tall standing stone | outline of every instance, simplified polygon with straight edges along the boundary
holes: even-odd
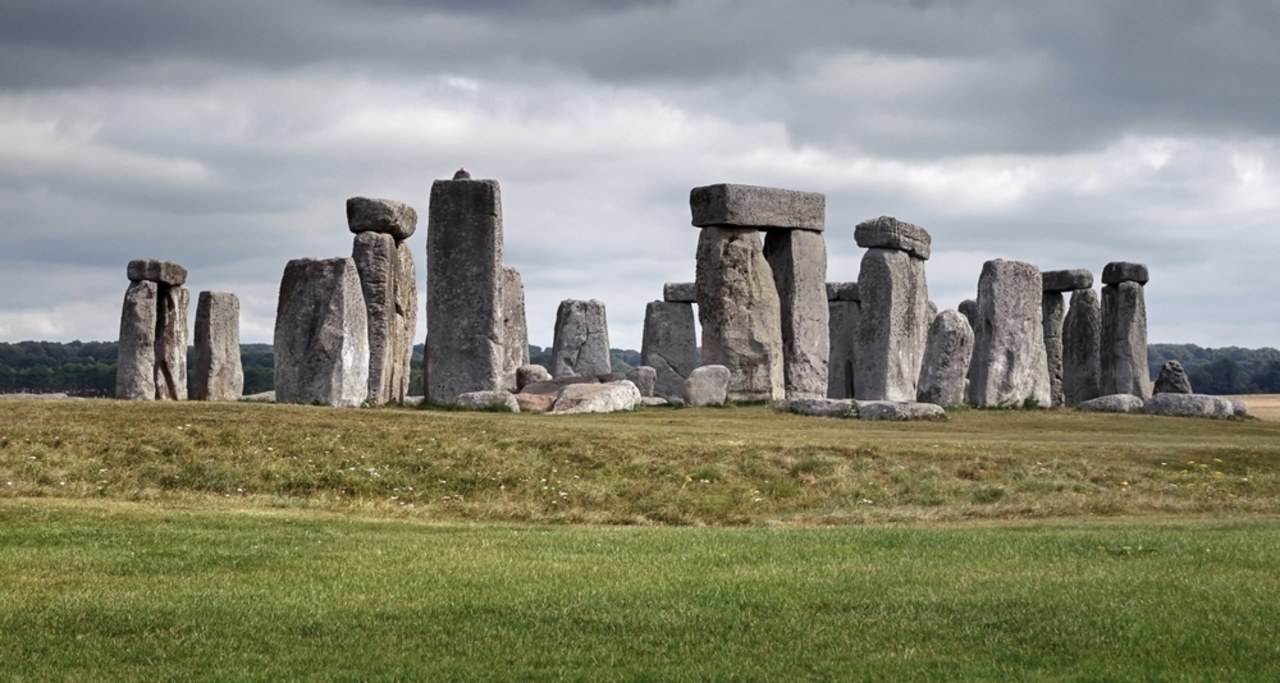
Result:
[[[239,319],[240,308],[237,295],[228,292],[202,291],[198,296],[194,338],[194,363],[191,396],[193,400],[238,400],[243,392],[244,378],[240,350]]]
[[[1051,385],[1051,398],[1054,408],[1065,404],[1065,396],[1063,387],[1064,365],[1064,340],[1063,336],[1065,309],[1064,292],[1088,289],[1093,286],[1093,276],[1088,270],[1081,269],[1046,271],[1042,273],[1042,317],[1048,369]]]
[[[641,362],[644,366],[651,366],[656,372],[654,395],[668,399],[679,398],[685,381],[699,364],[696,329],[692,303],[665,301],[654,301],[647,304],[642,337]]]
[[[509,391],[516,391],[516,373],[519,368],[529,364],[529,351],[524,289],[520,272],[515,267],[505,266],[503,269],[502,300],[504,364],[503,371],[503,386]]]
[[[1037,267],[1028,263],[998,259],[985,263],[979,281],[977,302],[978,306],[974,359],[976,365],[971,374],[969,396],[971,404],[978,407],[1019,407],[1031,402],[1044,408],[1051,404],[1050,384],[1045,349],[1041,306],[1043,290],[1041,274]]]
[[[115,396],[120,399],[137,400],[154,400],[156,392],[154,371],[155,365],[155,349],[158,283],[150,281],[132,281],[129,286],[124,298],[119,337]]]
[[[1143,288],[1148,279],[1147,267],[1141,264],[1114,262],[1104,267],[1102,297],[1102,333],[1101,390],[1103,394],[1131,394],[1145,400],[1153,394],[1147,358],[1147,323]]]
[[[784,369],[784,385],[787,398],[823,398],[827,392],[830,353],[829,320],[825,281],[827,260],[824,238],[820,231],[777,229],[766,231],[763,253],[770,266],[779,296]]]
[[[1064,404],[1076,405],[1102,396],[1101,389],[1101,345],[1102,323],[1101,307],[1097,293],[1092,289],[1083,289],[1073,292],[1063,326],[1063,382]]]
[[[157,304],[156,365],[155,370],[156,400],[186,400],[188,396],[187,367],[189,290],[180,286],[165,287],[160,285]]]
[[[834,399],[853,399],[855,388],[856,350],[860,317],[859,292],[856,282],[843,283],[827,283],[829,321],[829,340],[830,346],[828,368],[827,397]]]
[[[612,373],[605,303],[594,299],[585,301],[569,299],[562,301],[558,308],[554,332],[551,370],[553,377],[594,376]]]
[[[399,275],[398,253],[394,238],[388,233],[367,231],[358,233],[354,236],[352,258],[358,272],[367,313],[367,327],[369,354],[368,389],[367,400],[374,405],[381,405],[393,400],[398,392],[402,372],[396,372],[396,365],[402,360],[396,353],[402,350],[398,344],[401,325],[396,313],[396,281]]]
[[[919,226],[885,216],[860,223],[855,229],[855,242],[867,250],[862,259],[858,283],[861,302],[855,385],[855,398],[862,400],[914,401],[930,318],[925,263],[930,254],[931,236]]]
[[[274,377],[277,402],[353,407],[361,405],[368,395],[369,354],[367,328],[367,315],[360,278],[352,258],[332,258],[328,259],[294,259],[286,265],[280,288],[274,332]]]
[[[127,292],[122,319],[117,376],[117,396],[130,399],[183,400],[187,399],[187,311],[189,304],[189,292],[183,286],[187,277],[186,269],[175,262],[156,259],[135,259],[127,265],[127,274],[132,284]],[[137,345],[150,341],[149,348],[144,350]],[[142,331],[140,327],[147,324],[152,326],[149,332]],[[137,285],[144,282],[152,283],[154,287]]]
[[[974,333],[965,316],[955,310],[946,310],[937,315],[930,327],[925,349],[918,391],[917,401],[924,403],[932,403],[946,407],[963,405],[966,400],[966,380],[974,346]]]
[[[389,385],[392,392],[388,400],[403,404],[409,392],[411,373],[411,365],[417,331],[418,299],[416,264],[410,247],[407,242],[401,241],[396,246],[398,274],[395,281],[395,333],[393,349],[389,355],[392,361]]]
[[[506,361],[502,329],[503,232],[500,188],[496,180],[473,180],[464,172],[459,172],[453,180],[438,180],[433,183],[430,200],[427,236],[427,335],[424,373],[426,381],[426,400],[431,403],[453,404],[459,394],[500,389],[503,384],[503,373]]]

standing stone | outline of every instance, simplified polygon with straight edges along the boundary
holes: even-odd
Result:
[[[685,381],[682,388],[681,400],[687,405],[693,407],[723,405],[729,397],[731,378],[731,370],[721,365],[705,365],[695,369]]]
[[[977,302],[978,308],[974,360],[976,366],[971,374],[969,396],[971,404],[978,407],[1021,407],[1031,402],[1042,407],[1050,406],[1051,398],[1043,331],[1041,304],[1043,291],[1040,270],[1030,263],[998,260],[985,262],[979,281]]]
[[[451,405],[459,394],[476,391],[496,390],[502,386],[506,358],[502,340],[502,271],[503,243],[501,197],[498,181],[460,178],[452,180],[437,180],[432,185],[427,232],[427,316],[428,330],[424,371],[426,402]]]
[[[1064,401],[1066,405],[1077,405],[1101,396],[1101,307],[1097,293],[1091,289],[1084,289],[1073,292],[1063,326],[1063,385]]]
[[[509,391],[514,391],[518,383],[516,377],[517,370],[521,367],[529,364],[529,352],[524,289],[520,272],[514,267],[504,266],[502,288],[502,322],[504,355],[503,386]]]
[[[611,363],[605,304],[595,299],[585,301],[569,299],[561,302],[557,311],[552,353],[552,377],[591,376],[611,373]]]
[[[120,399],[137,400],[153,400],[156,393],[154,370],[155,366],[155,353],[157,302],[159,285],[154,281],[131,281],[125,295],[119,333],[115,396]]]
[[[367,330],[367,314],[358,272],[352,258],[296,259],[287,263],[281,283],[274,334],[274,377],[277,402],[353,407],[361,405],[368,395],[369,352]]]
[[[186,400],[188,396],[187,369],[189,292],[185,287],[160,284],[158,289],[156,347],[155,384],[157,400]]]
[[[1128,393],[1143,399],[1149,398],[1152,390],[1147,359],[1147,325],[1143,285],[1147,278],[1146,267],[1141,264],[1111,263],[1104,269],[1102,297],[1102,335],[1101,390],[1104,395]],[[1132,280],[1119,279],[1123,276],[1136,278]]]
[[[373,405],[381,405],[395,399],[403,372],[395,372],[394,368],[401,359],[396,353],[403,350],[397,342],[401,329],[396,313],[396,280],[399,274],[398,252],[392,235],[379,232],[366,231],[357,233],[353,241],[352,257],[359,275],[367,316],[369,360],[367,401]],[[350,214],[351,199],[347,207]]]
[[[918,402],[935,404],[945,407],[964,405],[966,398],[966,380],[974,346],[974,333],[966,318],[959,311],[947,310],[937,315],[930,327],[925,348],[917,398]]]
[[[1044,291],[1042,297],[1042,320],[1047,366],[1050,382],[1051,406],[1058,407],[1065,403],[1063,387],[1063,357],[1064,353],[1063,330],[1065,311],[1065,296],[1059,291]]]
[[[417,331],[418,298],[416,266],[411,247],[405,242],[397,242],[396,249],[398,272],[395,282],[395,309],[394,344],[389,356],[392,363],[388,383],[391,389],[389,400],[398,403],[404,403],[408,395],[410,384],[412,359]]]
[[[640,392],[641,397],[650,397],[654,396],[654,391],[657,375],[655,368],[646,365],[642,365],[634,369],[632,381]]]
[[[882,248],[869,248],[863,257],[858,281],[861,300],[856,357],[855,398],[863,400],[915,401],[924,349],[928,298],[924,261],[905,251]]]
[[[194,362],[191,397],[195,400],[238,400],[243,392],[244,378],[240,351],[239,318],[239,304],[237,295],[228,292],[202,291],[198,296],[196,319],[194,333]]]
[[[829,334],[829,314],[825,279],[827,262],[825,243],[821,232],[777,229],[767,231],[763,252],[772,272],[780,303],[781,331],[783,346],[784,385],[787,398],[821,398],[825,396],[828,382],[830,345]]]
[[[1159,376],[1154,385],[1153,394],[1171,393],[1188,394],[1194,394],[1188,376],[1180,362],[1175,360],[1171,360],[1164,363]]]
[[[721,365],[729,369],[728,399],[736,401],[777,400],[784,398],[783,350],[779,298],[770,266],[764,256],[758,232],[751,228],[704,227],[700,234],[697,250],[696,288],[699,318],[702,326],[702,362],[708,365]]]
[[[699,364],[696,329],[692,303],[653,301],[646,306],[641,349],[641,364],[654,368],[656,375],[653,393],[657,396],[669,399],[680,397],[684,381]]]
[[[855,376],[856,350],[860,317],[859,291],[856,283],[827,283],[830,346],[828,368],[827,397],[833,399],[852,399],[855,392]]]

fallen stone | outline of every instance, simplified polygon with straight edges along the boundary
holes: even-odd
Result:
[[[640,404],[646,407],[659,407],[668,406],[672,404],[667,399],[656,396],[643,396],[641,399]]]
[[[630,381],[623,373],[609,372],[611,373],[603,373],[595,376],[598,382],[605,383],[623,381]]]
[[[1168,393],[1160,393],[1152,396],[1146,400],[1142,408],[1144,413],[1155,415],[1185,417],[1229,418],[1236,416],[1236,409],[1231,400],[1223,397],[1198,394]]]
[[[974,335],[967,320],[958,311],[949,310],[938,313],[930,327],[926,343],[916,401],[948,407],[964,405],[966,398],[966,381],[974,345]]]
[[[127,266],[127,277],[132,282],[149,281],[171,286],[180,286],[186,283],[188,274],[186,269],[178,263],[172,261],[156,259],[136,259],[129,262]]]
[[[521,275],[517,269],[508,266],[503,268],[502,297],[502,321],[504,364],[503,371],[503,385],[509,390],[517,388],[518,381],[516,374],[519,368],[529,363],[529,352],[524,290]]]
[[[160,284],[158,288],[156,346],[155,356],[156,364],[154,369],[157,400],[186,400],[188,396],[187,367],[189,290],[183,287]]]
[[[1181,363],[1175,360],[1170,360],[1163,364],[1160,374],[1153,387],[1153,395],[1165,393],[1194,394],[1187,374]]]
[[[915,402],[877,401],[857,401],[859,419],[875,421],[879,420],[888,421],[929,420],[946,419],[946,411],[940,406],[935,404]]]
[[[1101,392],[1105,394],[1129,393],[1144,399],[1150,397],[1152,389],[1147,360],[1147,321],[1143,288],[1138,282],[1125,281],[1115,285],[1103,286],[1102,293],[1101,377]]]
[[[1081,402],[1076,406],[1082,410],[1092,412],[1130,413],[1142,410],[1144,406],[1144,400],[1131,394],[1114,394],[1099,397]]]
[[[198,296],[196,319],[194,334],[194,365],[191,384],[191,399],[196,400],[235,400],[241,398],[244,383],[239,334],[239,299],[233,292],[201,291]]]
[[[575,384],[564,387],[550,412],[554,414],[607,413],[632,410],[639,404],[641,399],[640,392],[634,384],[626,380],[597,384]]]
[[[671,303],[696,303],[696,285],[692,282],[686,282],[682,283],[665,283],[663,290],[663,301]]]
[[[521,413],[544,413],[551,410],[558,396],[558,392],[554,394],[528,394],[524,393],[516,394],[515,397]]]
[[[467,392],[458,395],[455,404],[458,408],[481,411],[516,412],[520,412],[521,408],[516,396],[504,390],[490,390],[488,391]]]
[[[130,283],[124,298],[118,343],[115,396],[120,399],[133,400],[154,400],[156,392],[154,370],[155,362],[157,301],[159,285],[153,281],[135,280]]]
[[[1065,309],[1065,298],[1060,291],[1044,291],[1042,295],[1042,319],[1046,358],[1050,382],[1051,406],[1058,407],[1065,403],[1063,384],[1064,362],[1064,344],[1063,340]]]
[[[540,365],[524,365],[517,369],[516,375],[517,379],[517,390],[522,391],[529,385],[535,383],[548,381],[552,379],[550,372],[544,367]]]
[[[903,251],[883,248],[870,248],[863,255],[859,277],[860,311],[854,385],[856,399],[868,400],[915,401],[928,321],[928,295],[924,261]]]
[[[974,367],[970,375],[969,400],[971,405],[985,408],[1034,406],[1047,407],[1051,405],[1051,388],[1046,357],[1042,317],[1042,284],[1038,268],[1030,263],[998,259],[985,262],[979,281],[977,326],[975,330]]]
[[[558,395],[562,389],[566,386],[577,384],[598,384],[599,380],[591,376],[573,376],[571,377],[556,378],[551,380],[531,383],[525,386],[521,391],[522,394],[531,394]]]
[[[408,204],[393,200],[362,197],[352,197],[347,200],[346,208],[349,230],[353,233],[375,232],[389,235],[397,242],[404,241],[414,234],[417,228],[418,218],[416,210]]]
[[[266,391],[242,396],[240,400],[252,402],[275,402],[275,391],[273,390]]]
[[[697,333],[692,304],[654,301],[646,305],[641,351],[641,361],[644,365],[653,367],[657,373],[653,394],[666,398],[679,397],[685,379],[699,364]]]
[[[828,362],[827,398],[836,399],[853,399],[855,388],[855,376],[856,350],[861,313],[859,302],[836,300],[828,302],[830,348]]]
[[[277,402],[354,407],[361,405],[367,397],[369,357],[367,335],[367,316],[359,276],[351,258],[309,259],[291,260],[285,268],[280,288],[274,334],[274,384]]]
[[[1042,286],[1044,292],[1063,292],[1088,289],[1092,289],[1094,281],[1092,273],[1086,269],[1067,269],[1067,270],[1042,271]]]
[[[1102,275],[1102,281],[1104,285],[1117,285],[1124,282],[1133,282],[1144,286],[1149,280],[1149,273],[1148,268],[1145,264],[1124,262],[1111,262],[1105,266]]]
[[[1231,403],[1232,403],[1234,416],[1242,418],[1250,417],[1249,409],[1244,401],[1237,399],[1230,399]]]
[[[800,399],[790,399],[782,403],[783,408],[787,411],[798,414],[823,417],[858,418],[858,405],[851,399],[822,399],[802,398]]]
[[[406,370],[395,370],[397,363],[404,361],[398,339],[401,332],[401,323],[397,317],[396,282],[399,272],[398,255],[394,238],[389,234],[378,232],[360,232],[356,234],[353,241],[352,257],[359,275],[365,304],[369,352],[368,390],[366,399],[370,405],[384,405],[398,396],[400,379],[407,374]],[[352,200],[348,200],[349,215]]]
[[[694,370],[684,382],[681,398],[686,405],[695,407],[702,406],[714,406],[723,405],[728,399],[728,390],[731,374],[728,368],[720,365],[704,365]]]
[[[855,241],[858,247],[891,249],[908,252],[914,257],[925,260],[930,259],[931,237],[925,229],[917,225],[904,222],[889,216],[880,217],[862,222],[855,227]]]
[[[1093,289],[1076,290],[1072,295],[1069,308],[1063,323],[1063,395],[1065,405],[1074,405],[1099,397],[1101,393],[1101,305],[1097,294]]]
[[[631,380],[638,388],[642,397],[653,397],[657,374],[655,368],[643,365],[635,368]]]
[[[557,311],[552,352],[552,375],[557,377],[607,374],[611,372],[611,363],[605,304],[595,299],[585,301],[569,299],[561,302]]]
[[[768,230],[766,234],[763,252],[772,272],[780,303],[785,395],[789,398],[821,398],[826,396],[830,347],[829,334],[829,315],[825,282],[827,258],[823,234],[815,232],[792,230]]]
[[[821,232],[825,227],[825,196],[817,193],[738,184],[718,184],[692,188],[690,195],[692,225],[700,227],[744,228],[759,229],[797,229]]]
[[[856,302],[860,301],[860,296],[857,282],[825,282],[827,301],[835,301]]]

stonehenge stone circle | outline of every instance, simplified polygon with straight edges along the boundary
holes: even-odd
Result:
[[[1193,392],[1187,373],[1179,361],[1171,360],[1164,363],[1153,388],[1153,395],[1165,393],[1192,394]]]
[[[693,225],[701,228],[710,227],[754,229],[794,229],[821,232],[825,227],[825,196],[820,193],[807,192],[738,184],[717,184],[693,188],[690,198]]]
[[[238,400],[243,394],[244,378],[240,349],[239,320],[239,299],[234,293],[214,291],[201,291],[198,296],[196,318],[194,330],[194,361],[190,398],[194,400]]]
[[[641,362],[657,371],[653,394],[667,399],[680,397],[684,381],[699,364],[697,334],[692,303],[655,301],[647,304],[642,337]]]
[[[187,396],[187,360],[189,291],[183,286],[187,277],[187,270],[175,262],[155,259],[137,259],[129,262],[126,271],[131,284],[126,293],[122,313],[118,352],[116,397],[137,400],[185,400]],[[141,329],[150,324],[150,331]]]
[[[1116,262],[1108,264],[1104,270],[1102,296],[1101,389],[1102,394],[1130,393],[1143,399],[1150,398],[1152,389],[1147,361],[1147,323],[1143,285],[1148,277],[1146,265]]]
[[[369,352],[367,330],[367,313],[358,272],[352,258],[311,259],[294,259],[286,265],[280,288],[274,335],[274,377],[277,402],[356,407],[364,402],[368,394]]]
[[[1042,281],[1039,269],[1030,263],[998,259],[985,262],[979,281],[977,325],[975,329],[974,368],[970,378],[969,402],[976,407],[1019,407],[1030,404],[1048,408],[1051,399],[1041,311]]]
[[[585,301],[570,299],[561,302],[557,310],[552,353],[552,377],[562,377],[586,375],[591,376],[611,373],[611,363],[605,303],[594,299]]]
[[[695,369],[685,381],[682,388],[682,399],[685,404],[692,407],[722,405],[729,399],[729,388],[731,381],[731,371],[723,365],[704,365]]]
[[[966,380],[974,346],[974,333],[965,317],[957,311],[947,309],[937,315],[930,327],[925,348],[917,396],[918,402],[935,404],[945,407],[961,406],[966,402]]]
[[[783,350],[784,390],[787,398],[824,398],[827,392],[829,356],[830,352],[828,300],[825,281],[827,257],[823,233],[804,230],[779,230],[766,231],[763,252],[772,272],[779,299]]]
[[[346,208],[349,230],[353,233],[375,232],[389,235],[397,242],[402,242],[414,234],[417,228],[418,218],[416,210],[408,204],[393,200],[362,197],[352,197],[347,200]]]
[[[1102,323],[1101,305],[1097,293],[1092,289],[1082,289],[1073,292],[1063,326],[1063,392],[1065,405],[1076,405],[1101,396],[1101,345]]]
[[[842,283],[827,283],[830,347],[828,365],[827,397],[831,399],[853,399],[855,384],[856,349],[860,316],[859,291],[856,282]]]
[[[885,244],[894,246],[870,246],[863,256],[859,274],[860,318],[856,356],[855,398],[863,400],[915,401],[928,324],[933,320],[928,317],[929,301],[924,258],[929,252],[930,237],[923,228],[886,216],[860,223],[855,230],[855,238],[860,246]]]
[[[137,400],[154,400],[156,396],[155,375],[157,303],[159,284],[151,281],[132,281],[126,291],[120,324],[115,396],[120,399]]]
[[[517,382],[516,373],[519,368],[529,364],[529,351],[524,287],[520,272],[514,267],[504,266],[502,286],[502,322],[504,355],[503,386],[509,390],[516,388]]]
[[[684,303],[691,304],[696,303],[696,288],[695,283],[691,282],[673,283],[664,283],[663,292],[663,301],[673,303]]]

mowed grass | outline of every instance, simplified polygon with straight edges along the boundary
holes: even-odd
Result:
[[[730,680],[1278,680],[1280,669],[1280,524],[1274,517],[1232,521],[953,524],[824,528],[705,528],[434,524],[293,511],[178,510],[113,501],[0,500],[0,662],[7,680]]]
[[[1280,512],[1280,422],[1089,414],[1066,410],[955,411],[946,422],[880,423],[779,414],[764,406],[717,409],[651,409],[608,415],[560,416],[452,412],[393,408],[352,410],[246,403],[142,403],[101,400],[60,402],[8,401],[0,415],[0,498],[50,498],[144,502],[242,509],[296,508],[428,520],[663,525],[835,525],[910,521],[1005,520],[1109,516],[1242,515]]]

